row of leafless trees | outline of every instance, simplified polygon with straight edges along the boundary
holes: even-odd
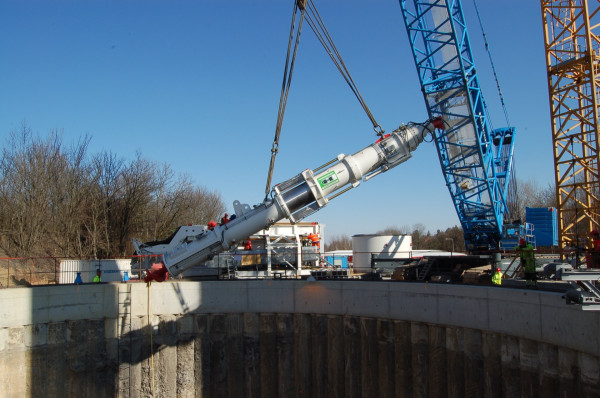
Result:
[[[439,230],[432,234],[423,224],[416,224],[412,227],[389,227],[383,230],[377,232],[378,234],[391,235],[411,235],[413,244],[412,248],[416,250],[421,250],[434,249],[452,251],[464,251],[465,249],[463,233],[461,228],[457,226],[449,228],[444,231]],[[334,236],[327,240],[325,251],[342,250],[348,250],[352,249],[352,239],[344,234],[340,236]]]
[[[389,227],[377,233],[392,235],[408,234],[412,235],[413,249],[418,250],[423,250],[432,249],[465,252],[464,236],[461,226],[454,226],[443,231],[438,229],[435,233],[429,232],[423,224],[416,224],[413,226]],[[509,217],[506,221],[512,222],[514,220],[526,221],[525,217],[526,207],[556,207],[556,199],[554,186],[541,187],[534,181],[517,181],[512,184],[516,193],[513,197],[513,202],[508,206],[511,210]],[[344,235],[340,236],[334,236],[327,240],[325,250],[329,251],[334,250],[348,250],[352,249],[352,241],[350,237]]]
[[[510,216],[509,221],[517,220],[526,221],[526,208],[529,207],[534,208],[553,207],[557,207],[556,191],[554,184],[549,184],[542,188],[535,180],[521,181],[517,179],[510,187],[517,192],[513,199],[508,205]]]
[[[169,166],[144,159],[138,152],[132,160],[125,160],[110,152],[88,155],[89,136],[83,137],[73,145],[66,145],[57,131],[44,138],[37,137],[26,124],[11,133],[0,156],[0,249],[10,256],[118,257],[132,255],[131,237],[137,237],[145,241],[161,239],[167,236],[179,225],[191,223],[205,223],[216,218],[226,209],[219,194],[192,184],[189,177],[182,175],[177,176]]]

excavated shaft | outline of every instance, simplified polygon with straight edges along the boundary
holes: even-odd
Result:
[[[436,127],[441,127],[439,119],[424,125],[403,126],[388,136],[352,155],[346,156],[341,153],[333,164],[316,174],[312,170],[308,169],[292,179],[274,187],[271,199],[251,208],[236,201],[234,205],[236,218],[225,225],[219,225],[212,230],[208,230],[190,239],[189,237],[174,247],[170,247],[163,253],[152,253],[163,255],[163,262],[171,275],[177,275],[191,267],[200,264],[213,256],[238,244],[259,231],[267,228],[283,218],[287,218],[294,223],[311,214],[327,204],[330,199],[329,195],[336,196],[348,189],[359,185],[362,180],[366,180],[388,170],[409,159],[413,150],[423,141],[424,137]]]

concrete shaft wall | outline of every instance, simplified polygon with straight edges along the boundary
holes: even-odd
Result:
[[[149,291],[144,284],[115,284],[8,289],[0,291],[0,395],[10,397],[70,396],[75,397],[147,396],[182,397],[254,396],[427,397],[600,397],[600,314],[566,305],[558,294],[499,288],[384,282],[226,281],[153,284]]]

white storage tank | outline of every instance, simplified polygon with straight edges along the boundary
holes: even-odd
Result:
[[[353,264],[355,270],[364,271],[370,270],[371,266],[371,260],[374,254],[380,259],[407,258],[411,257],[412,247],[412,235],[392,235],[370,234],[361,234],[352,236]]]

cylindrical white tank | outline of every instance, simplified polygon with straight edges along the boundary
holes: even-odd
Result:
[[[365,271],[371,268],[371,260],[374,255],[380,259],[403,258],[409,258],[412,250],[412,235],[392,235],[370,234],[361,234],[352,236],[353,263],[355,270]]]

